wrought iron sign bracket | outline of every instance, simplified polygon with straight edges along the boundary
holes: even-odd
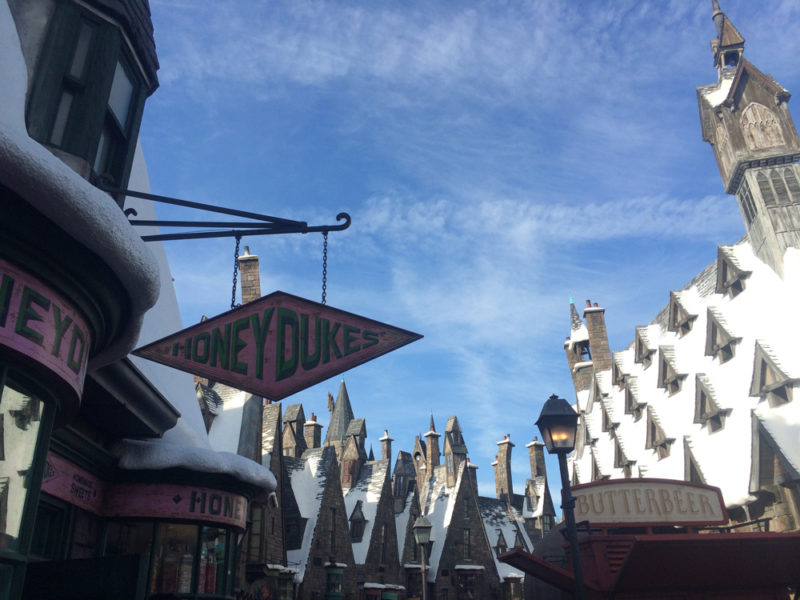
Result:
[[[253,221],[185,221],[129,219],[130,225],[187,228],[215,228],[215,231],[194,231],[182,233],[170,233],[142,236],[143,241],[158,241],[232,237],[237,238],[247,236],[321,232],[325,234],[331,231],[339,231],[347,229],[351,223],[350,214],[341,211],[336,217],[337,222],[345,221],[336,225],[324,225],[310,226],[305,222],[281,218],[158,195],[97,184],[100,189],[112,195],[122,195],[194,209],[249,219]],[[134,209],[127,209],[124,214],[129,217],[138,215]]]

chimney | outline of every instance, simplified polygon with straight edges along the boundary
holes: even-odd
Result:
[[[526,445],[529,451],[529,455],[531,470],[531,476],[534,478],[540,476],[546,476],[546,472],[544,450],[544,443],[539,441],[535,436],[533,441]]]
[[[514,445],[510,439],[510,435],[505,435],[503,441],[497,442],[498,448],[498,453],[496,461],[495,474],[496,491],[498,499],[510,503],[513,491],[511,470],[510,466],[511,452]]]
[[[316,415],[312,411],[312,413],[308,421],[304,424],[304,437],[307,448],[312,449],[319,448],[321,445],[321,432],[322,426],[319,422],[318,424]]]
[[[604,308],[599,308],[596,302],[593,307],[587,299],[587,306],[583,314],[588,332],[591,355],[595,373],[606,370],[611,368],[612,362],[604,316]]]
[[[430,480],[433,476],[434,467],[439,466],[440,460],[439,438],[442,435],[435,431],[435,427],[433,419],[433,415],[431,415],[430,425],[430,429],[424,436],[426,439],[427,452],[426,463],[426,478]]]
[[[393,438],[389,437],[388,430],[385,429],[383,437],[378,440],[381,442],[381,460],[391,460],[392,448],[392,444]]]
[[[473,489],[476,495],[478,494],[477,471],[478,467],[470,462],[469,458],[466,458],[466,467],[469,479],[472,484]]]
[[[258,255],[250,255],[249,246],[245,246],[244,255],[238,257],[238,262],[241,281],[241,291],[242,303],[245,304],[261,298],[261,291]]]

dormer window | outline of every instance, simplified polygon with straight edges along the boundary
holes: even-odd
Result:
[[[109,175],[115,187],[126,187],[135,148],[145,97],[157,87],[154,68],[147,57],[136,60],[133,55],[133,47],[114,22],[73,2],[59,2],[51,21],[51,26],[38,63],[27,109],[28,130],[32,138],[61,152],[60,156],[81,175],[94,181],[97,176]],[[147,44],[134,35],[132,45]]]
[[[770,406],[777,406],[792,401],[793,385],[798,380],[788,377],[778,365],[776,361],[770,356],[771,350],[767,345],[756,341],[754,369],[750,392],[750,396],[758,396],[763,400],[767,400]]]
[[[674,442],[674,438],[667,438],[663,430],[657,421],[654,413],[652,409],[648,409],[647,435],[646,444],[646,448],[654,450],[659,460],[669,456],[672,443]]]
[[[637,327],[636,331],[634,347],[634,359],[637,364],[642,364],[643,368],[648,368],[652,363],[652,357],[655,353],[655,349],[648,346],[646,327]]]
[[[502,531],[498,530],[498,538],[496,548],[495,546],[496,555],[499,555],[507,551],[508,547],[503,534]]]
[[[624,387],[628,376],[628,374],[624,373],[619,363],[615,359],[612,363],[612,383],[622,388]]]
[[[605,433],[613,429],[613,425],[609,416],[608,411],[604,406],[602,409],[602,429]]]
[[[720,363],[724,363],[733,358],[735,351],[735,346],[742,339],[737,337],[733,337],[727,330],[726,324],[721,313],[715,309],[709,308],[707,320],[707,333],[706,340],[705,355],[716,357]]]
[[[618,438],[614,435],[614,464],[615,468],[623,468],[629,465],[630,462],[625,455]]]
[[[737,263],[733,248],[732,247],[720,246],[718,250],[717,265],[717,270],[716,293],[725,294],[732,298],[742,292],[745,286],[745,281],[751,272],[742,270]]]
[[[361,500],[358,500],[349,519],[350,525],[350,534],[351,542],[357,543],[362,541],[366,522],[362,509],[363,505]]]
[[[670,346],[664,346],[659,349],[660,358],[659,363],[658,387],[665,389],[670,396],[680,392],[683,380],[686,378],[686,374],[682,374],[678,372],[674,365],[674,349]]]
[[[677,332],[681,337],[691,331],[692,326],[698,315],[691,315],[683,306],[678,299],[678,295],[673,292],[670,295],[669,312],[668,331]]]
[[[638,382],[635,377],[631,377],[628,381],[624,391],[625,409],[625,413],[633,415],[636,422],[641,418],[643,409],[647,405],[638,401]]]
[[[694,423],[703,425],[708,428],[709,433],[713,433],[724,428],[726,417],[732,412],[727,409],[720,409],[716,401],[714,391],[709,379],[703,374],[697,374],[696,379],[695,412]]]

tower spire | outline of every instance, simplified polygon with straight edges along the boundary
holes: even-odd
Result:
[[[720,70],[732,68],[737,66],[742,55],[744,47],[744,38],[720,8],[718,0],[712,0],[712,19],[715,24],[717,35],[716,39],[711,41],[712,50],[714,57],[714,66],[718,67]]]

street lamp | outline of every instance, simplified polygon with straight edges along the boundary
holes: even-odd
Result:
[[[579,416],[566,400],[559,398],[555,395],[551,395],[544,405],[536,424],[539,428],[548,453],[557,455],[559,464],[562,484],[562,509],[567,521],[567,530],[571,553],[575,583],[575,593],[574,597],[580,600],[584,600],[584,585],[574,513],[575,501],[571,494],[566,455],[574,449]]]
[[[426,600],[427,596],[426,590],[427,586],[425,569],[426,565],[426,547],[430,540],[430,535],[432,527],[431,522],[421,515],[415,522],[412,529],[417,545],[421,547],[421,565],[422,587],[422,600]]]

